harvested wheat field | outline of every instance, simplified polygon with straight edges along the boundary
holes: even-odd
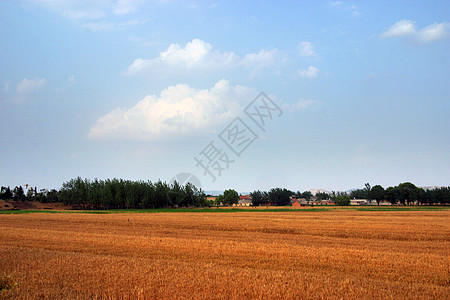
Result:
[[[450,299],[450,210],[438,211],[322,211],[203,213],[128,213],[124,214],[46,213],[0,215],[0,278],[3,288],[0,294],[1,299],[144,299],[151,298],[168,299],[180,298],[233,299],[253,298],[292,299],[343,298],[347,299],[376,298],[408,299],[419,298]]]

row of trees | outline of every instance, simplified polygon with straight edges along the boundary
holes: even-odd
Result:
[[[386,201],[392,204],[411,205],[417,204],[420,205],[428,205],[441,204],[445,205],[450,204],[450,187],[444,187],[425,190],[416,186],[410,182],[406,182],[393,187],[389,187],[385,189],[380,185],[371,186],[367,182],[364,189],[355,190],[350,193],[350,197],[356,199],[366,199],[370,202],[375,200],[379,206],[382,201]]]
[[[215,205],[225,205],[230,206],[239,202],[239,194],[234,190],[227,190],[212,203],[208,201],[204,192],[188,182],[184,187],[177,182],[170,184],[160,181],[155,182],[133,181],[119,179],[97,180],[82,179],[79,177],[65,182],[59,191],[42,189],[38,192],[36,187],[31,187],[24,190],[21,186],[17,186],[12,190],[8,187],[1,187],[0,199],[13,199],[17,201],[61,202],[65,204],[83,208],[104,209],[117,208],[153,208],[176,207],[199,207]],[[313,197],[310,191],[296,192],[283,188],[273,188],[267,192],[256,190],[250,194],[253,206],[267,205],[286,206],[291,204],[291,196],[317,201],[329,199],[333,201],[338,205],[350,205],[350,199],[366,199],[370,202],[376,201],[378,205],[385,200],[392,204],[410,205],[414,204],[425,205],[441,204],[445,205],[450,204],[450,187],[424,190],[409,182],[405,182],[393,187],[384,188],[380,185],[371,186],[367,182],[364,188],[355,190],[348,193],[342,192],[318,193]]]
[[[291,205],[291,198],[292,196],[300,198],[304,198],[309,203],[313,199],[317,201],[326,200],[330,199],[336,203],[336,205],[350,205],[350,197],[345,193],[337,192],[333,192],[330,194],[323,192],[318,192],[314,197],[310,191],[299,192],[301,191],[294,192],[290,190],[286,189],[278,188],[273,188],[267,192],[263,191],[257,190],[249,194],[252,198],[252,206],[258,206],[267,205],[269,204],[279,206],[286,206]]]
[[[306,199],[308,202],[312,199],[319,201],[328,199],[334,201],[336,205],[350,205],[351,199],[366,199],[370,202],[375,201],[378,205],[385,200],[393,205],[397,204],[404,205],[431,205],[440,204],[445,205],[450,204],[450,187],[444,187],[424,190],[409,182],[405,182],[393,187],[389,187],[385,189],[380,185],[376,185],[372,187],[369,183],[366,183],[364,188],[354,190],[349,193],[343,192],[334,192],[328,193],[322,192],[318,193],[313,197],[310,191],[299,192],[301,191],[294,192],[286,189],[274,188],[267,192],[258,190],[251,193],[253,206],[258,206],[270,204],[280,206],[290,205],[290,197],[293,196]]]
[[[18,201],[36,201],[44,203],[49,202],[59,202],[58,191],[54,189],[50,190],[42,189],[38,192],[37,187],[31,187],[24,190],[22,186],[16,186],[13,190],[9,187],[2,186],[0,192],[0,199],[6,200],[11,199]]]
[[[84,209],[89,208],[97,209],[150,208],[185,207],[194,207],[209,206],[212,204],[207,201],[205,193],[190,183],[181,186],[176,180],[173,184],[168,184],[159,180],[153,184],[151,181],[134,181],[118,179],[98,180],[82,179],[79,177],[65,182],[59,192],[59,198],[64,204],[69,205],[77,206]]]
[[[252,198],[252,203],[254,206],[258,206],[270,204],[278,206],[285,206],[291,204],[291,196],[296,194],[291,191],[284,188],[272,188],[269,192],[257,190],[249,194]],[[311,197],[309,191],[307,196]]]

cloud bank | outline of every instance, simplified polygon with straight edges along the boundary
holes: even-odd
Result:
[[[118,30],[135,25],[145,23],[145,20],[135,19],[137,18],[127,19],[135,14],[147,4],[152,2],[148,0],[103,0],[99,1],[83,0],[25,0],[37,5],[43,6],[55,12],[65,18],[74,22],[83,28],[93,31],[105,31]]]
[[[405,38],[420,44],[425,44],[437,41],[442,40],[450,36],[450,24],[446,22],[432,24],[424,28],[418,30],[416,25],[414,21],[408,20],[400,20],[385,30],[380,36],[383,38]]]
[[[275,65],[282,60],[277,49],[268,50],[262,49],[257,53],[251,53],[247,54],[242,58],[232,52],[221,52],[213,49],[211,44],[199,39],[193,39],[183,47],[178,44],[171,44],[166,51],[161,52],[157,57],[150,59],[138,58],[134,60],[124,73],[124,75],[134,75],[146,72],[180,72],[188,70],[193,71],[209,72],[234,68],[239,66],[254,71],[258,71]]]
[[[166,51],[160,53],[158,57],[151,59],[145,59],[141,58],[135,59],[125,72],[125,75],[134,75],[145,71],[162,70],[160,69],[190,70],[194,69],[201,70],[214,70],[228,68],[236,64],[238,57],[236,54],[229,52],[224,52],[214,51],[212,45],[199,39],[194,39],[183,47],[177,44],[171,44]]]
[[[117,139],[148,140],[164,138],[171,138],[188,134],[198,134],[215,130],[218,125],[230,120],[238,114],[241,108],[241,103],[245,103],[255,95],[255,90],[241,86],[231,86],[227,80],[220,80],[211,88],[202,90],[193,88],[186,84],[178,84],[164,89],[159,96],[153,95],[147,96],[132,107],[127,109],[118,108],[99,118],[95,125],[91,127],[87,137],[91,139]]]

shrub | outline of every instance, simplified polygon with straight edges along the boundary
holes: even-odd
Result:
[[[339,206],[349,206],[351,202],[350,199],[350,197],[346,195],[338,195],[335,200],[335,204]]]

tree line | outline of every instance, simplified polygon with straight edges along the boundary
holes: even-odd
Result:
[[[135,181],[119,179],[95,180],[83,179],[79,177],[63,183],[62,188],[54,195],[53,191],[38,193],[30,192],[25,195],[21,187],[15,188],[13,192],[8,188],[3,187],[0,198],[22,201],[58,202],[62,202],[67,205],[84,209],[128,209],[151,208],[184,207],[196,207],[209,206],[212,204],[207,201],[206,194],[200,189],[189,183],[182,185],[175,181],[172,185],[160,180],[156,182],[146,181]]]
[[[291,205],[291,196],[295,194],[294,192],[285,188],[273,188],[268,191],[263,191],[257,190],[253,191],[250,195],[252,199],[252,206],[258,206],[269,205],[282,206]]]
[[[313,200],[320,202],[320,201],[325,200],[331,200],[337,204],[335,205],[350,205],[350,197],[344,192],[333,192],[329,194],[324,192],[319,192],[314,195],[314,197],[310,191],[299,192],[301,191],[294,192],[290,190],[283,188],[273,188],[268,191],[264,191],[256,190],[249,194],[252,198],[252,205],[255,206],[273,205],[276,206],[286,206],[291,205],[291,198],[293,197],[302,198],[306,200],[308,204]]]
[[[351,192],[350,197],[354,199],[366,199],[370,202],[375,200],[378,205],[383,201],[386,201],[393,205],[397,204],[404,205],[412,205],[416,204],[421,205],[435,205],[437,204],[446,205],[450,204],[450,187],[444,187],[424,190],[423,188],[417,187],[410,182],[406,182],[393,187],[389,187],[385,189],[380,185],[371,186],[367,182],[364,189],[358,189]]]
[[[84,209],[164,208],[171,207],[202,207],[216,205],[226,205],[230,206],[239,202],[239,194],[233,189],[226,190],[223,194],[216,198],[214,202],[208,201],[205,192],[190,183],[182,185],[175,181],[172,185],[160,180],[156,182],[146,181],[134,181],[119,179],[95,180],[83,179],[78,177],[63,183],[59,191],[54,189],[50,190],[42,189],[38,191],[36,187],[26,187],[25,192],[21,185],[13,188],[1,186],[0,199],[21,201],[56,202],[62,202],[67,205]],[[450,205],[450,187],[446,187],[424,190],[409,182],[405,182],[393,187],[384,188],[380,185],[371,186],[368,182],[364,188],[354,190],[348,193],[344,192],[316,193],[314,198],[310,191],[294,192],[285,188],[273,188],[268,191],[255,190],[250,194],[253,206],[271,205],[282,206],[291,205],[291,197],[305,198],[308,203],[312,201],[331,200],[337,205],[350,205],[350,199],[366,199],[370,202],[375,201],[378,205],[385,201],[393,205],[438,205]]]
[[[17,201],[35,201],[44,203],[53,202],[59,202],[59,192],[55,189],[48,190],[44,189],[37,190],[37,187],[33,187],[27,188],[26,193],[22,186],[16,186],[13,190],[9,187],[2,186],[0,192],[0,199],[7,200],[11,199]]]
[[[337,205],[350,205],[352,199],[366,199],[369,203],[375,201],[378,205],[385,200],[392,205],[400,204],[398,205],[446,205],[450,204],[450,187],[444,187],[425,190],[409,182],[405,182],[393,187],[389,187],[385,189],[380,185],[376,185],[372,187],[369,183],[366,183],[364,188],[354,190],[348,193],[332,191],[331,193],[322,192],[316,193],[314,198],[310,191],[299,192],[301,191],[294,192],[290,190],[279,188],[273,188],[268,191],[255,190],[250,194],[252,198],[252,205],[256,206],[269,205],[274,205],[281,206],[290,205],[290,200],[291,196],[305,199],[308,203],[313,199],[319,202],[322,200],[331,200]]]

